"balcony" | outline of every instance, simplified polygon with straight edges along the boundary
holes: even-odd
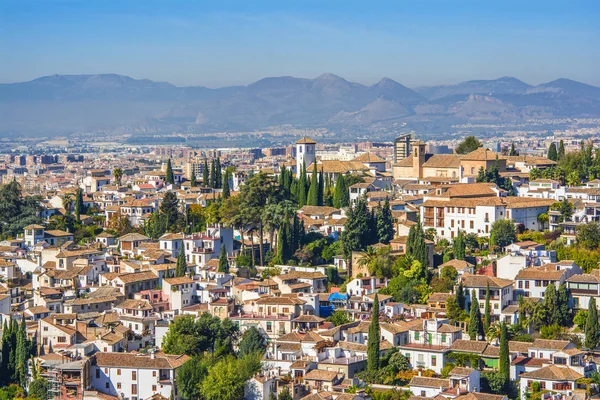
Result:
[[[290,320],[296,316],[289,314],[273,314],[251,313],[241,313],[239,314],[233,314],[229,317],[232,319],[238,318],[241,319],[257,319],[278,320]]]

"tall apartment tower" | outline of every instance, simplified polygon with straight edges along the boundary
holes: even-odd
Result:
[[[303,164],[307,167],[315,162],[316,145],[315,141],[307,137],[304,137],[296,142],[296,174],[299,174],[302,169]]]
[[[393,159],[394,163],[396,163],[407,157],[411,154],[411,149],[412,133],[408,133],[410,134],[405,134],[398,137],[394,140],[394,150]]]

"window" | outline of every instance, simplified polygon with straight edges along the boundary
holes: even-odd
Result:
[[[419,340],[419,332],[415,332],[414,335],[414,340],[417,341]]]
[[[62,336],[61,336],[59,337],[58,338],[58,342],[61,343],[66,343],[66,337]]]
[[[156,386],[157,385],[152,385],[152,392],[156,392],[157,391]]]
[[[565,365],[566,365],[567,361],[567,359],[562,357],[554,357],[554,364]]]
[[[133,395],[137,395],[137,386],[136,384],[132,384],[131,388],[131,392]]]
[[[529,289],[530,285],[529,281],[525,281],[525,289]]]
[[[156,371],[152,371],[152,376],[155,377],[156,377],[157,373]]]
[[[117,375],[120,376],[121,374],[121,369],[117,369]]]
[[[267,332],[272,332],[272,322],[267,322],[266,324],[266,328]]]
[[[95,376],[96,374],[96,379],[100,378],[100,370],[98,369],[96,369],[96,373]]]
[[[121,389],[121,382],[117,382],[117,389]]]
[[[137,375],[136,371],[132,371],[132,379],[135,380],[137,379]]]
[[[470,229],[474,229],[474,221],[470,221]]]
[[[444,332],[441,336],[441,339],[442,343],[445,343],[447,338],[447,336]]]
[[[105,388],[108,389],[109,389],[109,382],[106,382],[105,384]]]
[[[431,364],[432,366],[436,366],[437,362],[437,359],[435,355],[433,356],[432,356],[431,360]]]

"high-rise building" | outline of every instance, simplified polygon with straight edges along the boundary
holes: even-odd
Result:
[[[409,134],[405,134],[398,137],[394,140],[394,155],[393,159],[394,163],[396,163],[402,160],[407,157],[411,154],[411,145],[412,135],[410,132]]]

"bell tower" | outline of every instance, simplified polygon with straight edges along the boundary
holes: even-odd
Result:
[[[423,178],[423,165],[426,160],[426,154],[425,150],[426,146],[426,143],[419,141],[413,141],[412,144],[413,168],[413,177],[419,179]]]
[[[302,168],[303,164],[307,167],[315,162],[316,146],[316,141],[313,140],[307,137],[304,137],[296,142],[296,176],[298,176]]]

